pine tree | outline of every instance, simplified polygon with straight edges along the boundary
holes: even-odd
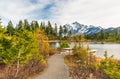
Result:
[[[55,25],[54,33],[56,33],[53,35],[57,36],[57,32],[58,30],[56,22]]]
[[[39,24],[36,20],[35,23],[35,29],[41,28],[39,26]]]
[[[24,25],[21,19],[16,27],[16,30],[20,30],[20,29],[24,28]]]
[[[40,29],[43,29],[43,23],[41,21],[40,25]]]
[[[28,30],[32,30],[31,29],[30,25],[27,19],[25,19],[24,22],[24,28]]]
[[[41,21],[40,28],[41,29],[45,31],[46,30],[45,25],[45,24],[46,23],[42,22]]]
[[[64,26],[64,33],[66,37],[68,32],[68,31],[66,26],[64,24],[63,28]]]
[[[49,26],[45,27],[45,32],[48,37],[49,35],[49,27],[47,27]]]
[[[100,39],[103,40],[105,39],[105,33],[103,29],[102,29],[100,33]]]
[[[11,39],[8,39],[8,36],[3,33],[1,34],[0,32],[0,65],[1,63],[4,64],[8,64],[12,62],[14,58],[15,57],[13,52],[10,50],[12,46],[12,44]]]
[[[39,29],[39,23],[36,21],[32,21],[31,24],[32,31],[37,31],[35,30]]]
[[[95,33],[94,35],[94,39],[97,40],[98,40],[98,33]]]
[[[63,29],[61,25],[60,24],[59,35],[60,41],[62,38]]]
[[[14,27],[11,21],[10,20],[7,26],[7,30],[10,36],[12,36],[14,31]]]
[[[32,21],[31,23],[31,27],[32,31],[35,31],[35,21]]]
[[[53,34],[53,29],[51,24],[49,20],[48,22],[48,27],[49,31],[48,29],[48,34],[51,35]]]

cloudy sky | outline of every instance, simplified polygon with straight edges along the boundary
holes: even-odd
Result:
[[[42,21],[46,21],[50,20],[53,23],[55,23],[63,25],[67,23],[71,23],[75,21],[77,21],[82,24],[88,25],[92,25],[101,26],[107,28],[105,27],[110,27],[114,26],[115,27],[120,26],[120,0],[0,0],[0,15],[2,19],[3,25],[6,25],[9,20],[13,20],[12,21],[14,24],[18,22],[19,20],[28,19],[30,20],[28,21],[35,20]]]

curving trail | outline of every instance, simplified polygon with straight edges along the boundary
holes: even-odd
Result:
[[[64,55],[60,54],[55,54],[57,55],[54,55],[50,58],[48,60],[48,67],[42,74],[35,78],[36,79],[69,79],[69,74],[68,67],[65,65],[64,60]]]

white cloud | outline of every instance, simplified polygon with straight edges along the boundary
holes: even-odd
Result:
[[[120,18],[120,1],[118,0],[68,0],[63,2],[59,1],[57,2],[55,8],[54,6],[51,10],[53,14],[53,20],[52,18],[50,19],[60,24],[70,23],[76,21],[77,21],[84,24],[91,25],[91,24],[94,25],[106,27],[116,26],[120,26],[120,22],[119,24]],[[61,4],[59,3],[61,2]]]
[[[21,19],[26,19],[24,18],[31,20],[36,20],[36,17],[40,19],[38,20],[49,20],[53,23],[61,24],[62,25],[67,23],[71,23],[75,21],[77,21],[83,24],[90,25],[94,25],[106,27],[117,26],[115,27],[120,26],[120,4],[120,0],[33,0],[34,1],[38,1],[34,3],[29,2],[32,0],[2,0],[0,2],[0,17],[1,15],[3,19],[6,23],[9,20],[11,20],[15,22]],[[55,3],[53,5],[49,10],[50,13],[44,14],[43,9],[44,7],[53,2]],[[41,16],[49,16],[49,18],[41,18]],[[34,12],[37,10],[38,10],[38,12]]]
[[[35,4],[30,2],[30,0],[11,0],[13,1],[9,0],[1,0],[0,3],[0,16],[1,16],[3,20],[3,24],[7,25],[5,24],[10,20],[11,20],[15,23],[16,23],[20,20],[27,19],[32,20],[36,19],[34,18],[36,17],[40,14],[38,14],[33,11],[37,10],[41,11],[43,7],[44,8],[48,3],[49,5],[50,0],[46,0],[42,1],[43,0],[36,0],[39,2],[35,3]]]

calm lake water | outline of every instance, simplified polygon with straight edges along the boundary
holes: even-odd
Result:
[[[120,59],[120,44],[112,43],[103,44],[97,43],[98,44],[92,43],[84,43],[84,45],[89,45],[90,49],[98,51],[96,53],[96,54],[98,57],[102,57],[103,59],[104,55],[104,52],[107,51],[108,52],[108,56],[114,55],[114,59]],[[59,47],[59,43],[58,42],[56,43],[50,43],[50,47],[52,48],[56,48]],[[72,46],[73,48],[75,44],[73,43],[68,43],[72,49]]]

